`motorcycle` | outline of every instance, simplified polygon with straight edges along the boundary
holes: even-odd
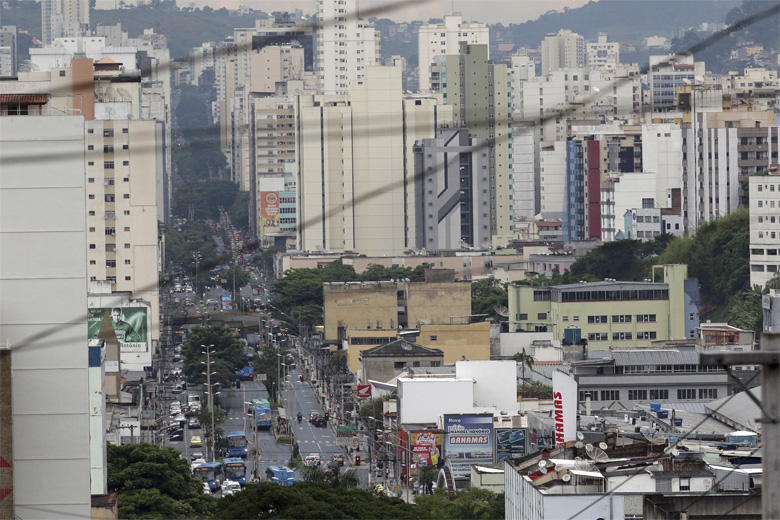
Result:
[[[297,419],[298,423],[301,423],[302,419],[302,414],[300,413],[297,414]]]

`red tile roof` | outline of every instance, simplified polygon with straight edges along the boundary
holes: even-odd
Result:
[[[0,103],[5,104],[23,104],[27,105],[32,104],[46,104],[48,101],[48,94],[0,94]]]

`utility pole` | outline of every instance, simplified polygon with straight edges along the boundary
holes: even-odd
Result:
[[[210,438],[211,456],[211,462],[215,462],[215,442],[216,438],[215,425],[214,402],[213,396],[214,394],[211,382],[211,370],[210,349],[214,347],[214,345],[201,345],[202,348],[205,348],[205,352],[207,357],[206,366],[206,372],[208,392],[208,405],[211,417],[211,434]]]
[[[763,459],[762,496],[762,517],[766,519],[780,518],[780,332],[763,332],[761,339],[761,351],[701,353],[699,362],[703,365],[719,365],[725,367],[731,376],[730,366],[746,364],[762,365],[762,390],[761,401],[758,401],[739,379],[734,378],[743,388],[747,397],[754,401],[763,413],[759,420],[762,424],[761,434],[762,448],[765,455]]]

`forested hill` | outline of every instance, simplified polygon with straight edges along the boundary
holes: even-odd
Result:
[[[742,5],[742,0],[601,0],[590,2],[578,9],[568,9],[562,12],[550,11],[537,19],[519,24],[491,25],[491,43],[506,41],[521,46],[537,47],[547,33],[556,33],[559,29],[564,28],[583,35],[586,40],[595,41],[599,32],[607,32],[610,41],[621,41],[638,42],[648,36],[656,35],[671,38],[676,28],[697,27],[703,22],[724,22],[730,10]]]

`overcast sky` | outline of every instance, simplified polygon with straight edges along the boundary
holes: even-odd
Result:
[[[377,15],[378,18],[388,18],[398,21],[427,20],[431,18],[441,18],[454,10],[463,14],[465,20],[487,23],[518,23],[537,18],[542,14],[550,10],[561,10],[565,7],[575,8],[584,5],[589,0],[421,0],[417,6],[414,2],[404,9],[389,9],[387,13]],[[290,11],[299,8],[307,12],[314,12],[316,0],[177,0],[180,7],[188,6],[192,3],[199,7],[207,5],[217,8],[225,7],[234,8],[243,5],[266,11]],[[393,4],[392,0],[359,0],[361,9]]]

